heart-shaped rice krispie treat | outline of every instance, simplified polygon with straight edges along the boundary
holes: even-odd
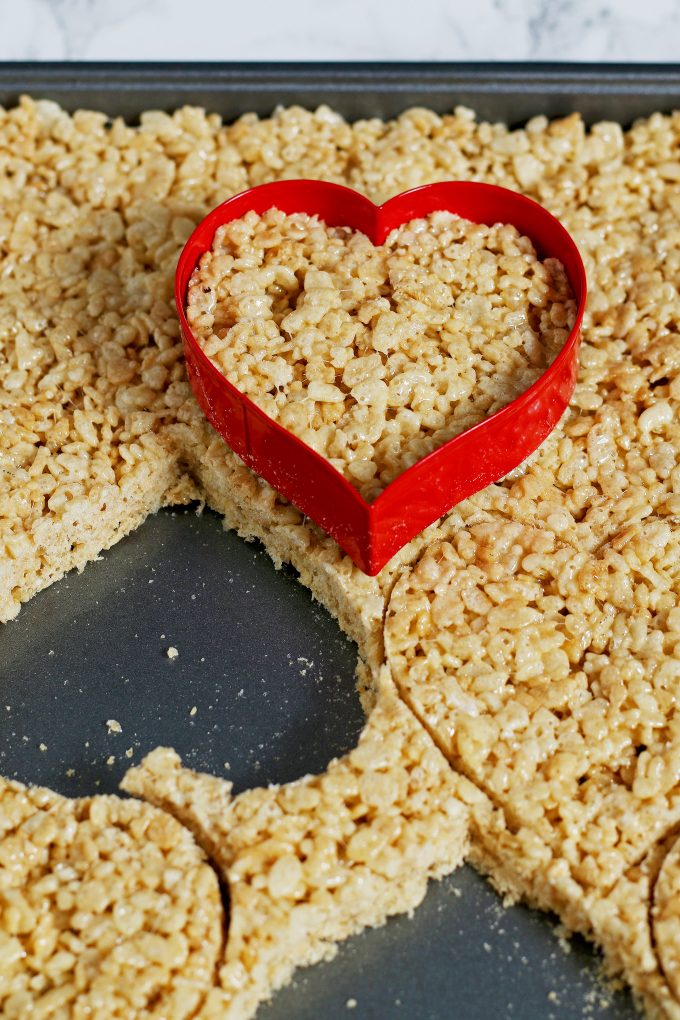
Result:
[[[531,241],[510,224],[483,225],[447,212],[436,212],[393,229],[382,246],[374,246],[364,234],[346,227],[329,227],[316,216],[272,209],[260,216],[253,211],[218,228],[211,249],[202,256],[188,286],[187,317],[206,354],[228,379],[272,417],[328,459],[370,502],[399,474],[442,444],[511,402],[535,382],[559,353],[573,325],[576,308],[562,263],[555,259],[539,260]]]

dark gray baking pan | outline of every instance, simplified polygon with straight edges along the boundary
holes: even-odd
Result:
[[[126,768],[158,744],[173,744],[189,766],[231,777],[237,791],[267,782],[283,782],[324,769],[330,758],[354,747],[363,722],[354,687],[355,648],[287,568],[277,572],[262,549],[223,531],[217,515],[189,510],[160,513],[79,575],[72,575],[33,598],[14,622],[0,628],[0,774],[52,787],[71,796],[114,791]],[[598,982],[599,958],[578,938],[565,947],[556,937],[554,920],[519,906],[505,910],[489,886],[468,867],[433,885],[414,918],[398,918],[341,946],[337,959],[304,972],[257,1015],[263,1020],[342,1020],[503,1020],[623,1020],[635,1015],[627,993],[612,994]],[[680,107],[680,67],[500,65],[96,65],[0,64],[0,103],[7,106],[23,92],[60,101],[66,108],[89,107],[134,119],[142,110],[198,103],[231,118],[249,110],[266,113],[279,103],[313,106],[327,102],[347,116],[391,116],[415,103],[446,111],[463,102],[485,117],[515,123],[537,113],[557,115],[580,109],[588,119],[607,118],[627,123],[646,113]],[[119,721],[123,733],[109,734],[106,721]],[[171,645],[180,652],[173,661],[165,653]]]
[[[670,111],[680,96],[680,65],[496,63],[436,64],[407,63],[191,64],[163,63],[13,63],[0,64],[0,104],[13,103],[21,92],[57,99],[67,110],[85,106],[134,119],[143,109],[169,109],[185,103],[204,106],[232,119],[247,111],[269,114],[276,105],[298,104],[311,109],[325,102],[350,119],[394,116],[414,104],[445,112],[460,104],[472,106],[481,118],[518,123],[540,112],[553,118],[578,109],[587,120],[610,119],[626,123],[655,111]]]

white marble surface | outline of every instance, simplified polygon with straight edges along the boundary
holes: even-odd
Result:
[[[0,60],[11,60],[488,60],[680,61],[680,0],[284,0],[78,0],[0,0]]]

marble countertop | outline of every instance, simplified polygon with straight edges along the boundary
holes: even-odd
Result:
[[[191,4],[173,0],[0,0],[0,60],[410,60],[520,60],[677,61],[680,57],[680,0],[430,0],[286,0],[260,0],[237,4],[230,0],[200,0]]]

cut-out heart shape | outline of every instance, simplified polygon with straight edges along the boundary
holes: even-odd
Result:
[[[297,180],[263,184],[229,199],[207,216],[191,235],[179,259],[175,281],[175,293],[190,383],[208,420],[243,461],[333,537],[363,571],[374,576],[403,545],[456,504],[514,469],[541,444],[553,429],[569,403],[577,378],[580,331],[586,297],[585,271],[577,247],[565,228],[543,207],[524,196],[497,186],[474,182],[442,182],[407,191],[378,206],[354,190],[325,181]],[[202,254],[209,249],[218,227],[251,211],[261,214],[274,207],[288,214],[298,212],[316,215],[330,226],[345,226],[364,232],[375,246],[383,243],[391,230],[412,219],[445,210],[477,223],[508,222],[532,240],[540,258],[558,258],[565,267],[578,307],[574,325],[558,357],[529,389],[497,412],[444,444],[398,476],[371,504],[365,501],[357,490],[331,463],[271,418],[227,379],[202,350],[188,323],[185,310],[188,281]]]

